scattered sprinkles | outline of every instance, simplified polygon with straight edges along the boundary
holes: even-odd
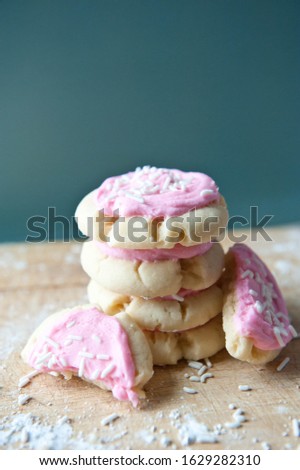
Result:
[[[282,362],[278,365],[276,370],[279,372],[283,370],[286,366],[290,360],[290,357],[286,357],[286,358],[282,360]]]
[[[106,426],[120,418],[119,414],[113,413],[112,414],[106,417],[101,420],[101,424],[102,426]]]
[[[238,387],[240,391],[250,391],[253,389],[248,385],[239,385]]]
[[[26,404],[31,398],[31,396],[26,394],[20,394],[18,397],[18,405],[22,406]]]
[[[187,387],[183,387],[183,391],[186,393],[191,394],[196,394],[199,392],[195,389]]]
[[[214,377],[212,373],[204,373],[204,374],[200,376],[201,383],[205,383],[208,378],[210,378]]]
[[[300,437],[300,422],[299,420],[294,418],[292,421],[292,428],[294,437]]]
[[[199,369],[197,370],[201,369],[202,366],[203,368],[203,363],[196,361],[190,361],[188,364],[188,365],[190,368]]]

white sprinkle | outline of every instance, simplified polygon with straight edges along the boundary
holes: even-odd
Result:
[[[172,295],[172,299],[179,301],[184,301],[184,297],[177,295]]]
[[[204,360],[206,364],[207,368],[211,368],[212,366],[212,364],[209,358],[205,358]]]
[[[82,341],[83,337],[78,335],[68,335],[68,338],[75,341]]]
[[[76,324],[76,321],[74,320],[72,321],[68,323],[67,322],[66,328],[68,329],[72,327]]]
[[[249,294],[253,296],[253,297],[257,297],[258,295],[258,294],[255,290],[251,289],[249,289]]]
[[[104,369],[103,370],[101,374],[101,377],[102,379],[106,377],[112,372],[115,367],[115,366],[113,363],[109,365]]]
[[[167,189],[171,180],[170,176],[167,176],[163,184],[162,189],[164,191]]]
[[[20,378],[18,383],[18,387],[21,388],[28,384],[30,381],[30,379],[34,377],[40,373],[39,371],[35,370],[31,372]]]
[[[49,353],[44,354],[41,356],[40,356],[38,360],[36,360],[35,364],[37,365],[42,363],[43,362],[51,356],[52,356],[52,352],[47,352]]]
[[[226,428],[232,429],[241,427],[241,423],[239,421],[236,421],[232,422],[226,422],[225,425]]]
[[[290,357],[287,357],[278,365],[276,370],[279,372],[283,370],[290,360]]]
[[[191,376],[187,373],[185,373],[184,376],[184,378],[188,378]]]
[[[50,373],[49,371],[49,375],[56,377],[58,377],[60,374],[59,373],[55,371],[51,371]]]
[[[205,383],[208,378],[210,378],[214,377],[212,373],[203,373],[205,374],[201,375],[200,379],[202,383]]]
[[[198,391],[192,388],[187,387],[183,387],[183,391],[189,394],[197,394],[198,392]]]
[[[112,414],[106,417],[101,420],[101,425],[104,426],[105,426],[111,423],[116,420],[121,416],[117,415],[119,414],[113,413]]]
[[[91,380],[96,380],[98,378],[99,374],[99,369],[97,369],[99,368],[95,369],[91,375]]]
[[[264,307],[260,301],[256,301],[254,305],[255,308],[258,313],[262,313],[264,309]]]
[[[205,373],[208,368],[206,365],[203,365],[198,371],[198,376],[200,376]]]
[[[251,264],[251,260],[249,258],[245,258],[244,260],[247,265],[249,266]]]
[[[192,368],[200,370],[203,365],[203,363],[196,361],[190,361],[188,364],[188,366]]]
[[[133,194],[129,193],[126,191],[125,190],[125,195],[129,198],[133,199],[141,203],[142,203],[146,202],[144,200],[144,198],[137,196]]]
[[[73,342],[73,340],[72,339],[68,339],[64,341],[64,346],[68,346],[72,344]]]
[[[246,421],[247,420],[245,416],[244,416],[240,413],[237,412],[240,410],[238,410],[234,413],[233,414],[233,420],[234,418],[235,422],[237,422],[241,423]],[[244,412],[241,409],[242,413]]]
[[[80,361],[78,373],[78,377],[82,377],[84,372],[85,359],[83,356]]]
[[[231,402],[228,406],[229,409],[232,410],[236,409],[236,405],[232,403]]]
[[[288,327],[294,338],[297,338],[298,336],[298,334],[296,330],[293,326],[294,325],[289,325]]]
[[[284,347],[285,345],[285,344],[281,336],[281,332],[279,328],[280,327],[275,326],[273,329],[274,335],[275,335],[278,342],[280,346],[280,347]]]
[[[253,278],[254,277],[254,273],[250,270],[248,269],[244,271],[241,276],[241,279],[245,279],[247,277]]]
[[[67,367],[67,361],[64,359],[66,358],[60,357],[59,360],[63,367]]]
[[[100,360],[109,360],[110,358],[110,356],[105,354],[97,354],[96,358]]]
[[[200,197],[208,195],[214,194],[214,191],[210,189],[205,189],[200,192]]]
[[[240,391],[251,391],[252,389],[250,386],[246,385],[239,385],[238,387]]]
[[[264,450],[271,450],[271,445],[267,442],[262,442],[261,445]]]
[[[292,421],[292,428],[294,437],[300,437],[300,424],[299,420],[298,420],[294,418]]]
[[[96,357],[91,353],[85,352],[86,351],[81,351],[77,354],[79,354],[79,356],[88,358],[93,359]]]
[[[199,376],[194,376],[194,375],[190,377],[189,380],[193,382],[200,382],[201,380]]]
[[[27,443],[29,439],[29,435],[26,429],[24,427],[21,432],[20,440],[22,444],[26,444]]]
[[[59,349],[59,344],[49,337],[45,336],[45,340],[48,344],[53,346],[53,347],[57,349],[58,347]]]
[[[25,394],[22,394],[18,396],[18,405],[22,405],[21,406],[26,404],[31,398],[29,395]]]
[[[25,377],[20,378],[18,383],[18,387],[21,388],[25,386],[29,383],[30,383],[30,382],[29,378],[25,376]]]
[[[101,343],[101,340],[97,335],[93,334],[92,337],[93,340],[99,343]]]
[[[54,364],[57,364],[57,359],[55,355],[51,355],[53,356],[49,359],[47,366],[50,370],[52,368]]]

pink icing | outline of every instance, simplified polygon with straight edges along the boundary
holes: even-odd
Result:
[[[229,250],[234,257],[236,265],[236,284],[237,308],[235,318],[235,324],[238,332],[241,336],[250,337],[257,348],[264,350],[271,350],[278,349],[285,346],[292,338],[292,331],[285,302],[274,277],[267,267],[257,255],[248,247],[242,244],[236,244]]]
[[[177,243],[174,248],[168,249],[149,249],[151,250],[141,249],[141,250],[117,248],[109,246],[108,243],[95,242],[103,254],[112,257],[121,259],[132,260],[149,261],[149,262],[161,260],[174,260],[190,258],[196,256],[200,256],[207,252],[212,247],[212,243],[204,243],[192,246],[186,247]]]
[[[138,396],[133,389],[135,376],[135,366],[128,343],[127,335],[118,320],[114,317],[107,316],[94,307],[90,306],[84,309],[68,311],[43,331],[43,336],[39,337],[30,354],[28,360],[29,365],[44,372],[57,371],[55,372],[71,371],[90,380],[100,380],[106,384],[116,398],[120,400],[130,400],[135,407],[138,403]],[[105,373],[111,365],[113,368],[105,377],[101,378],[101,374]],[[45,360],[41,361],[44,356]]]
[[[178,216],[196,208],[204,207],[211,203],[219,200],[219,194],[218,189],[214,181],[206,174],[194,172],[185,172],[175,169],[168,169],[145,166],[127,174],[106,179],[102,184],[95,192],[95,200],[98,210],[104,210],[105,214],[111,216],[118,210],[120,216],[137,216],[139,215],[153,217]]]

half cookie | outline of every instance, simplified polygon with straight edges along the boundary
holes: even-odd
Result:
[[[75,375],[104,389],[111,390],[115,398],[122,400],[129,400],[136,407],[140,397],[145,396],[141,389],[153,374],[152,357],[148,344],[143,333],[126,313],[121,313],[113,317],[107,316],[94,306],[85,305],[63,310],[50,316],[37,328],[28,341],[21,354],[24,361],[32,367],[43,372],[49,372],[53,371],[64,374]]]
[[[235,244],[226,255],[225,268],[225,273],[223,277],[224,302],[223,311],[223,325],[226,336],[226,347],[229,353],[235,358],[252,363],[261,364],[266,363],[274,359],[285,345],[292,339],[294,330],[290,323],[286,305],[275,279],[267,267],[257,255],[248,246],[241,244]]]
[[[170,332],[186,330],[205,324],[220,313],[222,309],[222,290],[218,287],[214,285],[207,289],[196,292],[181,292],[174,298],[164,298],[146,299],[139,297],[131,297],[104,289],[94,281],[90,281],[88,288],[88,296],[90,302],[99,306],[107,315],[114,315],[119,312],[124,310],[133,318],[140,328],[150,330],[158,330],[166,332]]]

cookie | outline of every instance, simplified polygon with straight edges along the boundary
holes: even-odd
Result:
[[[75,375],[104,389],[111,390],[115,398],[119,400],[130,400],[135,407],[138,403],[139,397],[143,397],[142,387],[151,378],[153,371],[152,355],[144,335],[132,319],[126,313],[121,313],[113,317],[107,316],[94,306],[90,305],[84,305],[63,310],[50,316],[37,328],[28,341],[21,354],[24,361],[32,367],[43,372],[57,372],[70,377]]]
[[[92,239],[106,242],[114,247],[134,249],[172,248],[178,243],[184,246],[191,246],[212,241],[212,239],[218,237],[225,228],[228,220],[228,214],[224,198],[221,196],[215,183],[210,177],[202,173],[190,172],[151,167],[145,167],[134,172],[106,179],[99,188],[91,192],[82,200],[77,208],[75,216],[80,230]]]
[[[113,315],[121,311],[124,311],[133,318],[141,329],[166,331],[166,332],[187,330],[205,324],[221,312],[222,306],[222,290],[216,285],[202,291],[195,291],[179,292],[183,297],[178,296],[174,299],[168,298],[145,299],[140,297],[131,297],[104,289],[94,281],[90,281],[88,288],[88,297],[90,302],[99,306],[106,314]]]
[[[216,242],[212,244],[210,249],[201,255],[186,259],[175,259],[149,262],[145,261],[114,258],[103,253],[101,249],[102,244],[97,243],[90,241],[83,244],[81,259],[82,266],[88,276],[107,289],[128,295],[153,298],[176,294],[181,288],[195,290],[202,290],[207,288],[214,284],[221,276],[224,264],[224,253],[220,244]]]
[[[181,359],[194,360],[196,361],[213,355],[225,347],[225,338],[222,326],[222,316],[218,315],[207,323],[205,325],[185,331],[176,333],[166,333],[158,331],[144,331],[153,355],[153,363],[156,365],[167,365],[175,364]]]
[[[223,323],[226,339],[226,349],[235,358],[255,364],[264,364],[274,359],[285,345],[292,339],[294,329],[290,324],[286,305],[275,279],[270,271],[258,256],[254,253],[252,249],[242,244],[235,244],[226,255],[226,267],[222,282],[224,292]]]

